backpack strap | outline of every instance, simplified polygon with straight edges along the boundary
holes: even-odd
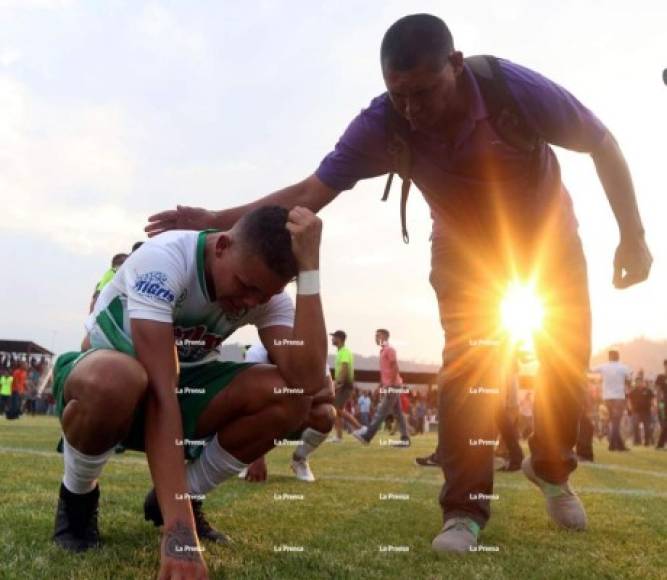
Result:
[[[385,122],[388,141],[387,150],[390,158],[391,166],[381,201],[387,201],[395,172],[402,178],[400,215],[403,241],[407,244],[409,240],[406,217],[407,203],[411,182],[411,166],[412,160],[409,139],[409,128],[406,121],[399,116],[390,102],[386,112]]]
[[[543,142],[542,138],[528,122],[509,89],[497,58],[490,55],[478,55],[465,58],[465,62],[471,70],[477,82],[489,115],[491,125],[505,143],[521,151],[528,153],[533,153],[539,149]]]

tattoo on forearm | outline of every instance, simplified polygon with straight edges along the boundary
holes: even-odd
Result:
[[[200,550],[194,530],[187,526],[182,521],[177,521],[173,527],[165,531],[165,552],[168,557],[181,560],[193,561],[198,559],[198,553]]]

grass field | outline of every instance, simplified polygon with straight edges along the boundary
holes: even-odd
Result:
[[[437,496],[442,477],[438,469],[415,467],[413,457],[432,451],[435,436],[416,437],[410,450],[381,447],[377,439],[371,447],[363,447],[349,437],[343,444],[325,444],[310,461],[318,480],[314,485],[295,481],[288,466],[290,450],[282,447],[269,454],[269,482],[260,485],[234,481],[226,483],[207,498],[207,512],[215,525],[233,536],[233,547],[206,546],[205,554],[211,578],[365,578],[429,579],[508,578],[515,580],[539,578],[667,578],[667,453],[638,447],[625,454],[611,454],[597,444],[597,463],[581,465],[572,480],[587,508],[591,529],[581,534],[559,531],[547,521],[541,495],[519,474],[497,474],[493,516],[480,541],[484,546],[497,546],[500,551],[438,558],[429,545],[441,525]],[[100,525],[105,545],[101,550],[83,555],[67,555],[50,544],[57,490],[62,473],[62,458],[53,451],[60,431],[55,418],[39,417],[10,422],[0,419],[0,476],[2,495],[0,502],[0,578],[138,579],[155,577],[158,564],[158,532],[143,520],[142,500],[151,482],[143,456],[133,452],[112,458],[103,474]],[[380,501],[380,494],[409,494],[409,500]],[[274,494],[303,494],[302,501],[278,501]],[[409,547],[409,552],[382,552],[381,546]],[[282,545],[303,547],[303,552],[276,552]]]

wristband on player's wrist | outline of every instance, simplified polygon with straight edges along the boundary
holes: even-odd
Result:
[[[319,275],[319,270],[308,270],[299,272],[297,278],[297,295],[314,295],[319,294],[320,290]]]

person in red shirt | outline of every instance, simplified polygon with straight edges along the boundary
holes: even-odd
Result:
[[[389,336],[389,331],[385,329],[377,329],[375,337],[376,342],[380,347],[380,392],[381,400],[371,423],[368,427],[364,426],[354,431],[353,435],[362,443],[369,444],[386,417],[391,414],[397,419],[401,433],[400,447],[406,447],[410,445],[407,423],[400,404],[400,394],[408,390],[403,386],[403,381],[399,373],[396,351],[388,342]]]
[[[18,418],[21,413],[21,404],[25,392],[27,376],[26,363],[24,362],[19,362],[17,367],[12,374],[13,379],[12,386],[12,391],[9,416],[11,418]]]

